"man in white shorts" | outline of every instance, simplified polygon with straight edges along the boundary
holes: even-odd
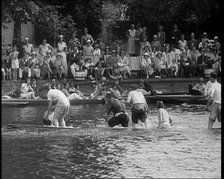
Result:
[[[55,106],[53,118],[53,126],[56,127],[66,127],[65,121],[64,118],[69,114],[70,104],[69,100],[62,91],[61,91],[57,89],[51,89],[51,85],[49,84],[45,84],[43,88],[47,90],[47,98],[49,102],[48,107],[47,115],[48,117],[51,113],[52,109],[52,105],[55,104],[54,106]]]
[[[212,100],[212,105],[209,117],[208,128],[209,129],[211,129],[213,125],[217,118],[220,123],[221,121],[221,84],[217,82],[217,74],[213,72],[211,75],[210,79],[212,84],[211,91],[209,95],[209,98],[207,104],[207,109]]]

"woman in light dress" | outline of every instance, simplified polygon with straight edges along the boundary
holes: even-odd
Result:
[[[17,79],[17,75],[19,67],[19,62],[18,58],[19,52],[18,53],[17,48],[18,47],[14,46],[12,51],[9,55],[10,61],[11,59],[11,64],[13,79],[15,82]]]
[[[49,44],[48,44],[46,39],[43,39],[43,43],[39,46],[40,62],[40,66],[44,65],[43,64],[43,57],[46,56],[46,55],[48,51],[52,51],[55,49]]]
[[[127,51],[128,55],[135,55],[136,52],[135,47],[135,42],[136,32],[134,24],[131,24],[131,29],[129,29],[126,33],[127,38],[128,36]]]
[[[59,37],[59,41],[57,45],[57,49],[58,55],[59,53],[62,57],[62,59],[65,75],[66,78],[68,73],[67,60],[66,54],[67,50],[67,45],[63,40],[63,35],[60,35]]]

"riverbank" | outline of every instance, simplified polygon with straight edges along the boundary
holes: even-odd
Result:
[[[152,78],[154,79],[145,79],[145,81],[149,82],[154,90],[162,91],[164,93],[188,93],[188,88],[189,84],[193,84],[197,83],[199,78],[166,78],[158,79]],[[24,81],[3,81],[1,82],[2,86],[2,95],[6,95],[8,94],[12,91],[19,88]],[[91,86],[91,81],[87,80],[80,81],[72,80],[71,79],[67,81],[72,81],[76,84],[79,84],[80,88],[80,90],[84,93],[89,93],[93,91],[92,87]],[[130,86],[139,84],[140,80],[136,78],[134,79],[130,79],[122,80],[121,79],[120,84],[123,89],[127,89],[131,87]],[[37,86],[41,86],[46,83],[51,81],[47,80],[37,80]],[[114,80],[109,80],[108,85],[109,87],[113,85],[114,84]],[[62,79],[57,82],[62,83]]]

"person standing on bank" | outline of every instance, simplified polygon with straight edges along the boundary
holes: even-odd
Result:
[[[108,91],[105,98],[106,111],[105,118],[106,116],[106,120],[109,126],[112,127],[116,126],[120,124],[123,127],[128,127],[129,119],[129,118],[126,111],[125,105],[123,101],[116,98],[113,95],[110,91]],[[113,114],[113,116],[111,118],[110,115],[111,111]]]
[[[127,100],[126,102],[131,104],[132,106],[132,110],[131,108],[132,114],[132,122],[134,129],[138,123],[138,120],[142,121],[144,124],[145,129],[147,126],[147,114],[149,110],[146,100],[142,92],[141,93],[141,89],[136,89],[131,91],[130,91],[128,95]]]
[[[220,123],[221,121],[221,84],[217,82],[217,74],[213,72],[212,74],[211,72],[211,83],[213,84],[211,88],[211,93],[209,94],[209,98],[208,100],[206,109],[208,110],[208,108],[212,100],[211,112],[210,110],[210,112],[208,125],[208,129],[210,129],[214,126],[213,125],[217,118]]]
[[[49,102],[48,104],[48,108],[47,115],[48,116],[51,114],[52,110],[52,105],[54,104],[55,107],[54,112],[53,119],[53,123],[54,127],[67,127],[65,123],[65,122],[64,118],[68,116],[70,107],[70,103],[68,98],[65,96],[63,92],[57,89],[51,89],[51,85],[49,84],[45,84],[43,89],[46,90],[47,94],[47,98]]]
[[[90,40],[91,47],[94,43],[94,40],[92,36],[89,34],[88,33],[88,29],[86,26],[84,29],[84,34],[81,38],[81,46],[83,47],[87,45],[87,41]]]
[[[131,56],[135,55],[136,51],[135,50],[135,44],[136,32],[134,24],[131,24],[131,29],[129,29],[126,33],[127,38],[128,36],[127,48],[127,52],[129,56]]]
[[[63,40],[64,36],[63,38],[63,35],[60,35],[59,37],[59,41],[57,45],[57,50],[58,54],[60,54],[62,58],[63,65],[65,74],[65,76],[66,78],[68,73],[67,58],[66,54],[67,50],[67,45]]]

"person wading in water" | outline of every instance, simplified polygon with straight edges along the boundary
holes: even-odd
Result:
[[[147,116],[149,109],[145,98],[141,90],[141,89],[138,88],[136,89],[135,90],[133,86],[133,90],[129,92],[128,97],[126,102],[132,104],[132,110],[131,108],[132,114],[132,119],[133,127],[135,128],[138,123],[138,119],[139,120],[142,122],[143,122],[145,128],[147,128]]]
[[[47,98],[49,102],[48,104],[47,117],[47,118],[51,117],[49,116],[52,112],[52,105],[54,104],[55,108],[54,106],[55,109],[53,109],[54,113],[53,118],[53,126],[56,127],[67,127],[65,123],[65,122],[64,118],[68,116],[70,107],[70,103],[68,98],[65,96],[63,92],[57,89],[51,89],[51,85],[49,84],[45,84],[42,90],[43,92],[44,90],[47,94]]]
[[[120,124],[123,127],[128,127],[129,119],[128,114],[127,116],[125,105],[123,101],[118,99],[116,99],[110,91],[108,91],[105,98],[106,114],[104,115],[109,126],[112,127],[116,126]],[[110,118],[110,113],[113,113],[113,116],[111,117]]]

